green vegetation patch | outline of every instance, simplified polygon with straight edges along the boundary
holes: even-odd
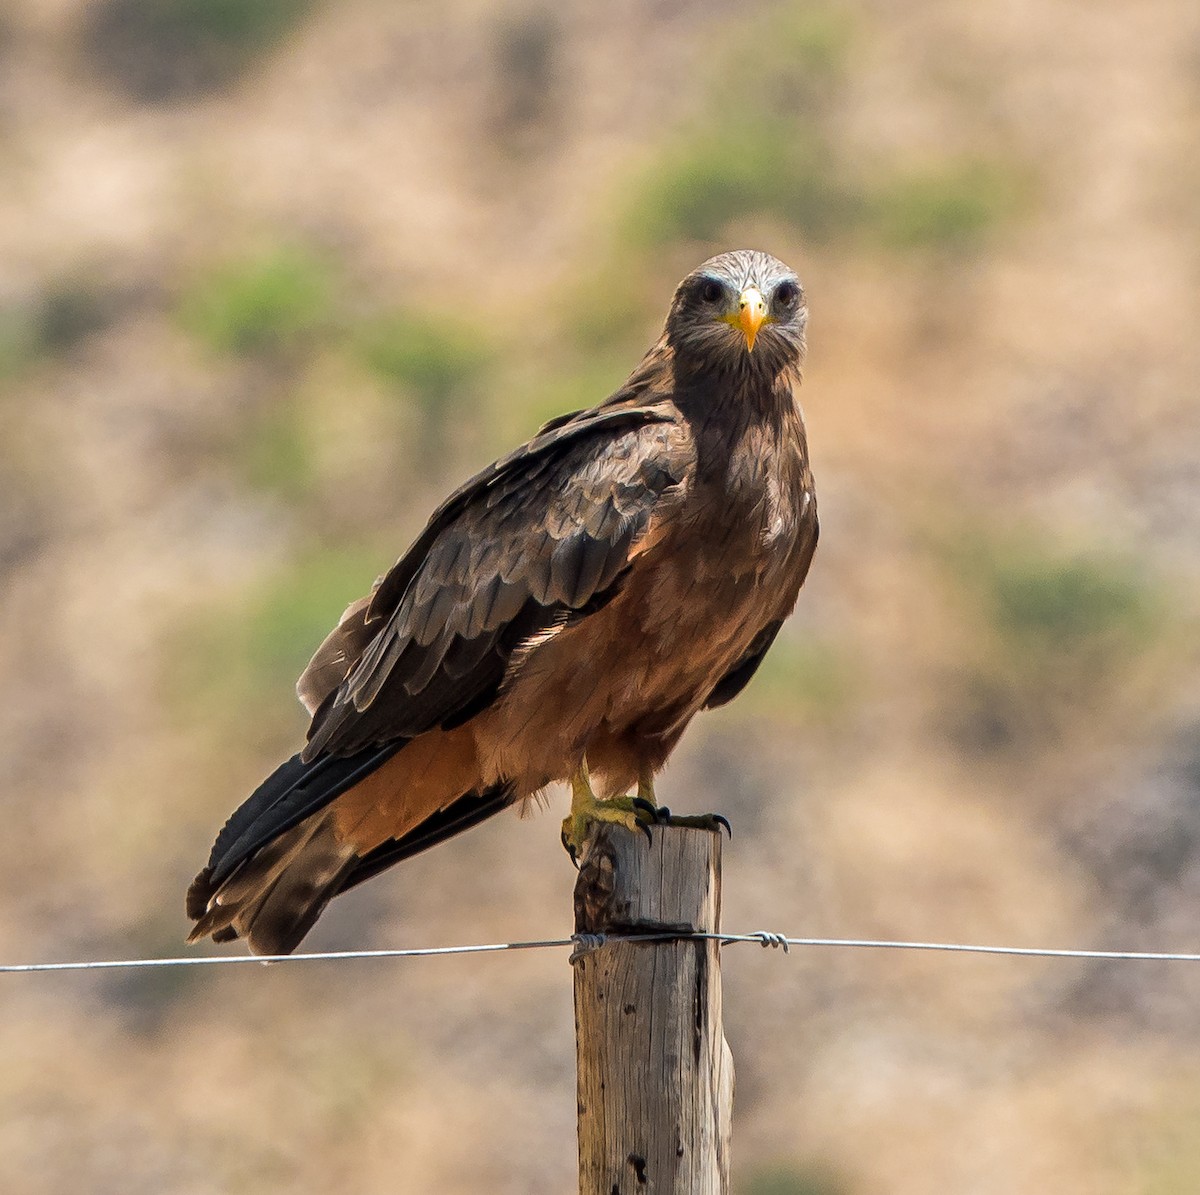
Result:
[[[309,556],[284,569],[250,600],[241,624],[241,660],[256,684],[274,685],[296,679],[317,647],[351,601],[365,594],[385,562],[368,551],[337,548]]]
[[[835,164],[827,145],[814,130],[780,120],[763,120],[748,116],[745,120],[703,134],[667,152],[645,181],[629,212],[628,225],[631,238],[650,247],[677,240],[715,241],[730,223],[756,215],[768,215],[805,229],[811,237],[825,237],[840,225],[854,222],[857,200],[838,182]]]
[[[302,347],[307,340],[330,324],[333,299],[333,285],[329,270],[322,260],[306,249],[290,247],[226,264],[199,279],[183,297],[179,314],[185,327],[215,351],[243,355],[286,352]]]
[[[1042,742],[1057,741],[1074,726],[1091,725],[1107,709],[1115,719],[1126,719],[1144,686],[1147,662],[1156,658],[1180,630],[1158,578],[1140,561],[1117,554],[1056,545],[1034,536],[983,534],[952,552],[952,565],[967,597],[981,619],[976,640],[963,661],[951,719],[953,735],[974,752],[1019,751]]]
[[[1004,640],[1016,650],[1047,656],[1061,656],[1096,651],[1130,650],[1147,642],[1158,624],[1161,604],[1151,579],[1135,561],[1108,555],[1054,552],[1039,548],[1002,545],[993,551],[974,555],[985,601],[994,625]]]
[[[794,637],[785,629],[775,641],[746,690],[743,700],[730,707],[744,716],[835,723],[853,704],[859,693],[859,679],[853,663],[835,643],[808,635]]]
[[[568,337],[555,341],[573,357],[572,367],[582,371],[594,372],[596,363],[601,358],[617,366],[617,376],[609,392],[627,376],[631,362],[630,357],[647,349],[657,332],[664,305],[664,287],[669,288],[676,279],[666,276],[658,263],[639,248],[616,244],[598,267],[573,285],[560,310],[567,321]],[[583,405],[596,401],[594,396]]]
[[[683,133],[632,188],[624,228],[625,240],[643,250],[681,241],[718,242],[732,225],[761,217],[794,229],[809,242],[853,234],[904,252],[967,252],[1019,208],[1026,187],[1017,166],[999,157],[953,156],[918,167],[906,164],[866,166],[845,149],[846,140],[836,121],[857,39],[857,27],[847,12],[833,5],[788,9],[770,8],[766,24],[754,26],[754,37],[720,49],[714,56],[712,99],[695,128]]]
[[[725,56],[709,109],[695,131],[670,148],[635,189],[626,218],[627,235],[634,243],[652,247],[674,240],[715,241],[730,222],[764,214],[804,229],[807,236],[821,238],[857,221],[858,200],[840,176],[828,114],[842,77],[854,30],[846,14],[834,8],[800,8],[787,12],[771,10],[768,34],[741,42]]]
[[[596,405],[618,388],[629,372],[629,363],[626,355],[607,358],[598,358],[573,370],[562,372],[523,397],[522,429],[513,429],[513,435],[523,434],[527,436],[547,422],[570,412]]]
[[[972,159],[940,163],[926,170],[903,172],[877,186],[866,206],[873,232],[885,245],[902,250],[970,250],[1019,208],[1021,187],[1015,171],[994,160]]]
[[[299,717],[299,707],[288,695],[309,659],[349,603],[368,592],[374,580],[392,561],[364,545],[328,548],[284,565],[275,574],[235,599],[202,611],[168,644],[166,686],[168,700],[186,717],[199,706],[210,719],[216,711],[236,722],[251,710],[269,727],[273,711],[283,720],[290,714]]]
[[[407,311],[396,311],[369,321],[356,333],[356,341],[361,358],[370,370],[388,386],[407,392],[419,400],[427,411],[436,411],[476,380],[492,357],[492,351],[460,316],[448,314],[444,317],[426,316]]]
[[[316,470],[310,432],[303,412],[295,402],[283,402],[274,406],[248,428],[239,440],[240,461],[245,479],[257,489],[267,491],[289,500],[299,499],[309,492],[316,480]]]

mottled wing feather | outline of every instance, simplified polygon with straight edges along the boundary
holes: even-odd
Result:
[[[516,475],[532,486],[567,446],[578,440],[599,433],[668,420],[672,417],[659,406],[648,406],[614,399],[600,407],[574,413],[546,424],[536,437],[509,455],[493,463],[470,479],[448,497],[433,514],[420,536],[375,589],[368,611],[368,621],[372,622],[390,614],[443,529],[452,523],[467,505],[480,499],[493,505],[504,492],[503,483]]]
[[[415,544],[376,588],[362,624],[372,637],[313,718],[305,759],[326,751],[340,755],[462,721],[486,706],[500,689],[510,656],[529,637],[596,607],[622,576],[663,497],[684,477],[691,463],[689,441],[667,409],[655,407],[598,408],[541,434],[521,451],[484,471],[444,503]]]
[[[371,594],[355,601],[345,610],[338,623],[316,651],[297,683],[297,695],[310,715],[314,714],[329,694],[341,684],[371,638],[371,631],[367,626],[367,610],[375,589],[381,582],[382,578],[376,580]]]

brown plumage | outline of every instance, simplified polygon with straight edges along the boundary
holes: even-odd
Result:
[[[787,266],[764,253],[741,251],[712,258],[678,286],[662,337],[619,391],[600,406],[556,419],[525,445],[468,481],[439,508],[415,543],[367,597],[353,604],[315,654],[297,688],[313,719],[305,748],[276,771],[231,817],[187,895],[190,939],[245,937],[257,953],[291,952],[332,897],[400,860],[589,767],[606,794],[622,793],[660,769],[695,713],[732,699],[747,683],[795,602],[817,542],[816,508],[802,416],[793,396],[803,355],[806,312],[799,283]]]

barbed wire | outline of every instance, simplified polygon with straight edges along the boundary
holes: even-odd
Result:
[[[572,948],[571,962],[611,944],[680,941],[715,941],[723,945],[752,943],[789,952],[791,947],[938,952],[1013,957],[1124,962],[1200,962],[1200,953],[1153,951],[1119,951],[877,939],[794,937],[768,931],[745,933],[672,932],[616,935],[576,934],[566,938],[436,947],[349,950],[266,956],[253,955],[195,956],[6,964],[0,964],[0,974],[38,973],[156,968],[376,960],[467,955],[513,951]]]

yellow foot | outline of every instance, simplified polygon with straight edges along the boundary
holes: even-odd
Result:
[[[701,829],[716,832],[723,830],[731,836],[729,820],[718,814],[674,816],[666,806],[659,806],[656,801],[652,774],[647,771],[640,777],[636,796],[621,796],[606,800],[597,797],[592,789],[587,765],[585,760],[571,779],[572,797],[571,811],[562,824],[562,843],[573,861],[578,865],[588,836],[597,823],[618,824],[631,831],[644,833],[652,840],[651,827],[655,825],[667,825]]]
[[[730,823],[723,815],[714,813],[695,815],[673,815],[667,807],[659,807],[653,824],[699,829],[715,832],[724,831],[731,839],[732,835]]]
[[[727,819],[719,814],[711,814],[676,816],[665,806],[659,806],[656,798],[652,771],[646,769],[640,774],[636,804],[647,813],[652,824],[678,826],[701,829],[717,832],[723,829],[731,838],[731,827]]]
[[[638,797],[622,796],[609,799],[598,798],[592,790],[586,760],[571,778],[572,800],[570,812],[562,824],[562,843],[573,861],[578,865],[587,839],[596,823],[618,824],[633,832],[643,832],[650,838],[649,826],[657,820],[657,810],[652,801],[645,799],[641,794],[641,785]]]

